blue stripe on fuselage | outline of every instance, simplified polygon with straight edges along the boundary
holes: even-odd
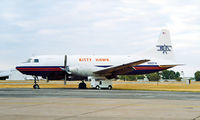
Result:
[[[136,75],[147,74],[160,71],[161,70],[136,70],[132,71],[126,74],[127,75]]]
[[[100,67],[105,68],[113,66],[114,65],[95,65],[95,67]]]

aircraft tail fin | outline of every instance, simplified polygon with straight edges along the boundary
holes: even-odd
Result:
[[[173,53],[173,51],[171,41],[170,34],[168,30],[164,29],[162,30],[161,31],[160,36],[156,46],[157,50],[156,51],[157,53],[155,54],[159,55],[156,57],[172,57]]]
[[[165,29],[162,29],[160,35],[160,36],[157,43],[156,44],[151,50],[147,50],[149,51],[145,54],[147,55],[151,58],[156,58],[166,60],[174,60],[174,56],[173,47],[171,43],[170,33],[169,30]]]

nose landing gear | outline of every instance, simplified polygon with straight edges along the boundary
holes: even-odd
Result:
[[[38,79],[39,80],[37,76],[33,76],[34,78],[34,82],[33,89],[40,89],[39,85],[37,83]]]

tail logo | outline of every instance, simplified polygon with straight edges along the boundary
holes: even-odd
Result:
[[[167,54],[167,52],[171,51],[172,46],[171,45],[167,45],[163,44],[165,45],[157,45],[156,47],[160,48],[156,51],[162,51],[163,54]]]

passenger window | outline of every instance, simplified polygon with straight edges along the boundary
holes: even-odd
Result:
[[[34,59],[34,63],[39,63],[39,59]]]

